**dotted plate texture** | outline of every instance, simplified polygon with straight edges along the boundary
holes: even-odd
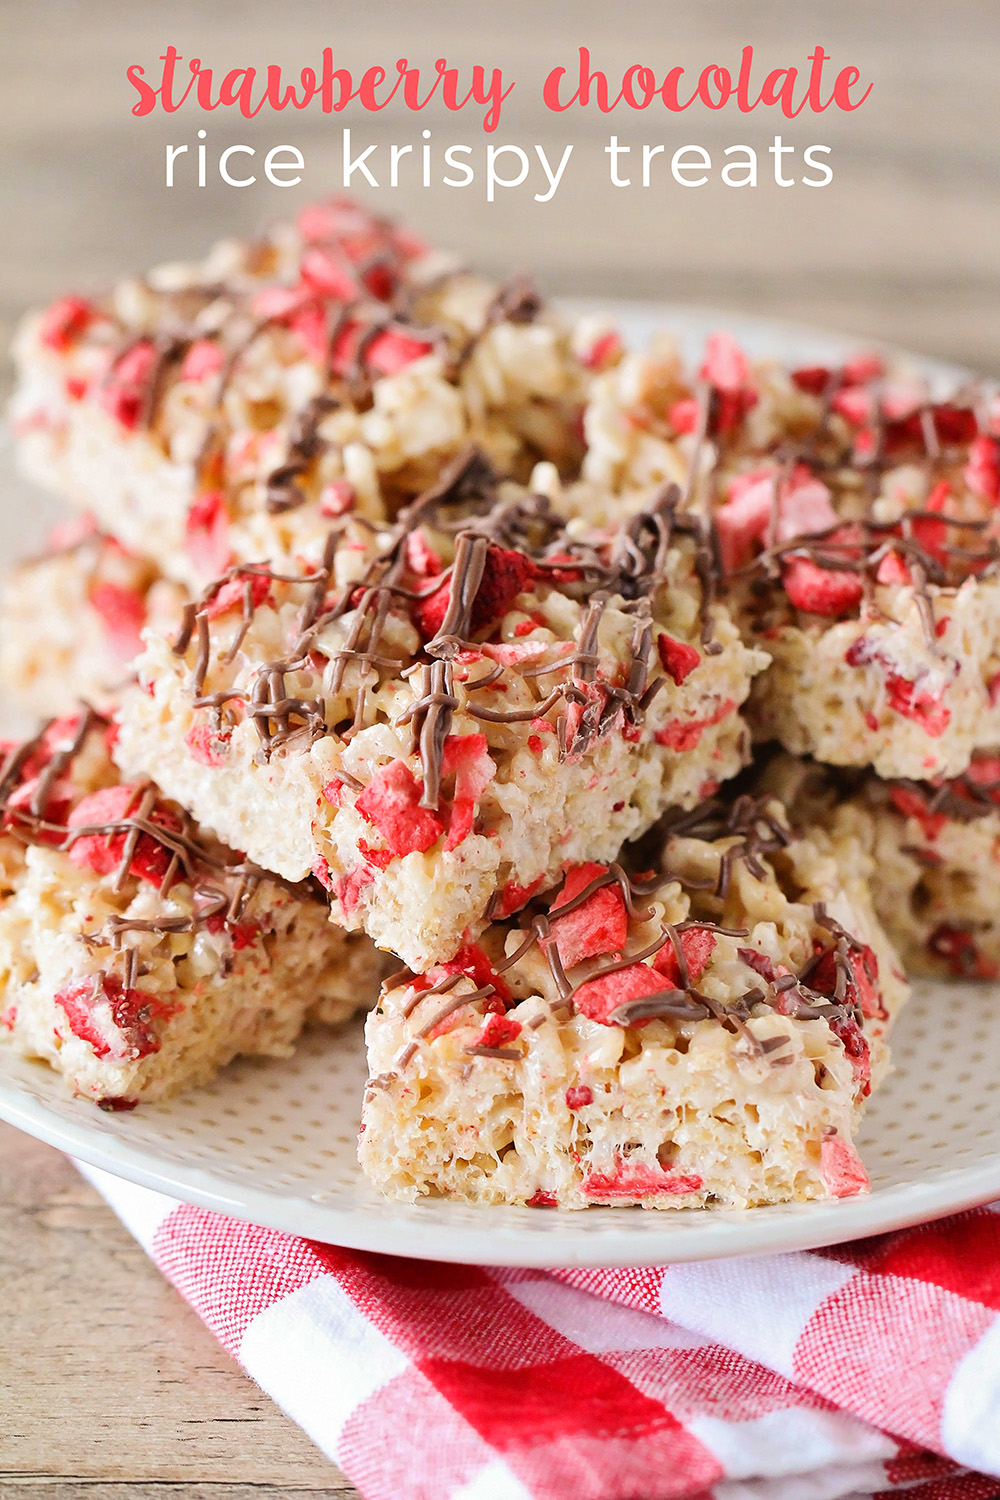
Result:
[[[892,1039],[895,1070],[871,1103],[859,1143],[872,1181],[869,1194],[830,1202],[784,1205],[746,1211],[593,1209],[575,1212],[472,1207],[430,1197],[412,1206],[385,1202],[364,1182],[355,1159],[360,1100],[366,1076],[362,1025],[307,1033],[290,1061],[236,1061],[212,1085],[170,1102],[115,1116],[69,1096],[61,1080],[47,1068],[0,1049],[0,1117],[97,1167],[202,1206],[271,1227],[353,1248],[451,1261],[519,1265],[642,1265],[809,1248],[902,1227],[1000,1197],[1000,1092],[994,1059],[1000,1055],[1000,985],[921,983]],[[706,333],[725,325],[754,354],[810,363],[836,361],[866,341],[722,313],[664,306],[602,304],[602,310],[618,314],[632,344],[641,347],[653,329],[668,327],[691,358],[696,356]],[[0,452],[0,555],[29,551],[56,510],[14,477],[8,441]],[[911,363],[944,387],[967,373],[909,355]],[[23,517],[32,517],[32,534],[26,534]]]

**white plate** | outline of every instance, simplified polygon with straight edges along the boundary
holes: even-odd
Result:
[[[443,1260],[515,1265],[639,1265],[801,1249],[887,1231],[1000,1197],[1000,1098],[995,1059],[1000,1056],[1000,985],[955,985],[920,985],[893,1038],[896,1070],[872,1103],[859,1144],[871,1176],[871,1193],[840,1201],[779,1206],[745,1211],[540,1210],[472,1207],[428,1198],[412,1207],[384,1202],[363,1181],[354,1158],[359,1104],[366,1073],[360,1023],[338,1034],[310,1033],[289,1062],[236,1062],[206,1089],[125,1115],[103,1115],[90,1104],[68,1097],[60,1079],[46,1068],[0,1050],[0,1117],[94,1166],[194,1203],[274,1228],[353,1248]],[[725,325],[756,355],[770,354],[807,363],[836,361],[860,342],[799,328],[724,314],[632,304],[614,308],[637,344],[656,326],[670,325],[693,357],[707,331]],[[24,488],[11,478],[0,513],[0,556],[35,545],[22,520],[38,514],[37,501],[24,502]],[[947,384],[965,373],[913,357],[919,368]],[[9,453],[0,464],[9,475]]]

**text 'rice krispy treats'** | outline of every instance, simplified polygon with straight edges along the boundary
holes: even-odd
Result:
[[[293,576],[262,567],[238,570],[209,589],[175,641],[153,636],[137,666],[141,685],[123,699],[117,755],[128,776],[149,775],[221,837],[291,880],[313,871],[331,891],[333,919],[420,966],[447,959],[498,911],[509,913],[558,877],[567,860],[610,859],[671,805],[689,807],[741,769],[749,739],[738,710],[765,655],[745,649],[725,611],[715,603],[707,528],[676,510],[676,494],[665,494],[618,532],[597,532],[564,520],[544,498],[496,481],[473,450],[381,536],[345,522],[320,570]]]
[[[893,951],[873,913],[867,887],[868,863],[854,840],[814,832],[795,837],[774,800],[743,797],[728,806],[709,804],[679,820],[659,840],[658,873],[636,877],[617,864],[570,865],[560,891],[535,900],[516,922],[497,923],[447,964],[391,976],[366,1024],[370,1075],[364,1106],[359,1160],[370,1179],[387,1196],[409,1200],[431,1192],[473,1202],[578,1208],[594,1204],[671,1208],[715,1205],[735,1207],[858,1193],[868,1182],[852,1141],[865,1098],[887,1068],[886,1031],[908,992]]]
[[[880,871],[872,892],[876,910],[910,974],[943,978],[997,980],[1000,976],[1000,752],[977,751],[961,776],[932,783],[901,779],[885,781],[870,775],[844,777],[812,763],[779,756],[765,772],[767,783],[788,797],[795,816],[802,821],[821,821],[837,836],[847,835],[861,840]]]
[[[81,699],[103,710],[113,706],[131,675],[131,663],[142,648],[141,631],[148,624],[168,629],[188,597],[183,587],[163,577],[152,562],[130,553],[114,539],[99,532],[91,517],[83,516],[54,527],[45,552],[20,564],[4,581],[0,595],[0,678],[17,705],[41,717],[73,713]]]
[[[633,496],[666,477],[680,483],[687,505],[715,516],[730,605],[747,641],[765,647],[773,661],[756,682],[747,714],[759,739],[778,739],[788,750],[840,765],[872,765],[880,776],[925,779],[962,773],[975,749],[1000,744],[1000,409],[995,398],[970,387],[938,400],[923,380],[868,355],[831,369],[752,366],[728,335],[709,339],[705,362],[693,379],[670,350],[629,357],[596,380],[586,419],[588,447],[584,476]]]
[[[165,266],[122,284],[98,302],[69,296],[24,321],[14,348],[20,378],[10,411],[22,466],[30,476],[96,515],[101,526],[196,592],[233,562],[319,560],[330,519],[350,511],[382,520],[433,482],[442,464],[475,441],[502,472],[524,479],[539,457],[574,470],[582,454],[580,420],[590,369],[619,356],[621,346],[591,319],[571,330],[547,312],[524,280],[500,286],[460,270],[410,234],[346,200],[309,207],[253,241],[221,241],[201,264]]]
[[[374,999],[386,963],[366,939],[340,933],[327,922],[324,904],[310,886],[289,887],[201,834],[190,818],[149,784],[123,784],[107,751],[113,728],[91,710],[72,718],[53,721],[31,741],[3,747],[0,780],[0,1043],[52,1065],[76,1093],[110,1110],[122,1110],[204,1083],[237,1054],[287,1056],[306,1019],[337,1023]]]

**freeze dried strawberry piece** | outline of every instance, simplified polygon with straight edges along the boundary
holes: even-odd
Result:
[[[626,942],[628,933],[628,917],[621,891],[617,883],[600,888],[578,907],[560,918],[556,916],[558,910],[579,895],[595,878],[606,875],[608,866],[586,862],[569,870],[558,898],[552,905],[551,931],[563,967],[569,968],[587,958],[620,951]]]
[[[365,839],[358,839],[358,849],[366,863],[373,868],[384,872],[395,857],[389,849],[379,849],[371,845]]]
[[[855,1079],[860,1088],[861,1097],[867,1097],[871,1090],[871,1077],[870,1054],[867,1040],[861,1028],[851,1015],[832,1015],[827,1018],[830,1030],[841,1041],[846,1056],[851,1062]]]
[[[569,1087],[565,1093],[565,1101],[568,1108],[573,1111],[591,1104],[594,1098],[592,1089],[585,1085]]]
[[[624,350],[620,335],[614,330],[610,330],[596,338],[592,345],[582,354],[581,361],[586,368],[593,370],[601,370],[617,360]]]
[[[792,557],[782,565],[782,582],[792,605],[800,611],[834,619],[843,617],[859,605],[863,592],[862,580],[852,572],[826,570],[807,557]]]
[[[406,565],[409,571],[420,578],[430,578],[439,576],[442,570],[442,559],[438,551],[430,545],[423,530],[419,527],[407,536],[405,544]]]
[[[222,913],[216,913],[204,920],[206,929],[214,935],[227,933],[234,949],[240,951],[252,946],[259,938],[261,931],[260,923],[252,921],[233,923],[227,922]]]
[[[886,678],[885,687],[887,704],[893,710],[917,723],[929,737],[938,738],[950,723],[951,711],[940,700],[929,693],[920,693],[915,683],[891,672]]]
[[[847,982],[844,998],[844,1004],[858,1007],[865,1017],[885,1017],[878,986],[878,961],[874,952],[868,944],[851,948],[849,959],[852,978]],[[818,993],[832,999],[835,994],[837,979],[837,965],[834,949],[828,949],[822,955],[809,980],[809,987]]]
[[[362,890],[374,881],[374,876],[371,869],[364,864],[358,866],[345,877],[337,877],[334,882],[327,862],[321,857],[313,868],[313,873],[328,890],[334,891],[344,919],[349,921],[355,914],[360,904]]]
[[[667,412],[667,419],[675,434],[680,435],[692,433],[697,429],[699,418],[699,402],[694,398],[683,398],[670,406]]]
[[[731,575],[747,564],[752,558],[758,545],[763,542],[773,509],[776,470],[763,470],[744,477],[744,482],[735,481],[730,488],[730,497],[717,513],[716,522],[723,566],[727,575]]]
[[[443,821],[432,810],[419,806],[424,787],[404,760],[397,759],[377,770],[368,786],[358,797],[355,804],[356,811],[383,836],[393,857],[403,857],[414,852],[426,852],[444,832]]]
[[[948,403],[941,403],[931,407],[932,415],[937,436],[942,443],[960,445],[971,444],[976,437],[978,426],[975,412],[970,408],[957,407]]]
[[[557,1208],[557,1200],[555,1194],[539,1189],[530,1198],[526,1200],[525,1206],[536,1208]]]
[[[779,542],[791,541],[798,537],[824,533],[836,526],[839,519],[833,507],[831,491],[803,465],[796,465],[791,474],[784,481],[778,483],[779,504],[776,537]]]
[[[304,252],[300,264],[300,274],[304,282],[313,290],[324,296],[347,302],[353,300],[358,296],[360,288],[354,275],[336,260],[329,250],[312,246]]]
[[[91,303],[80,297],[71,295],[59,299],[47,308],[42,316],[39,328],[39,338],[44,345],[60,353],[65,353],[72,346],[100,315],[98,311]]]
[[[522,1027],[520,1023],[494,1011],[487,1016],[483,1026],[471,1045],[495,1048],[504,1047],[521,1035]]]
[[[267,603],[270,592],[271,582],[265,575],[248,573],[237,575],[223,583],[204,607],[206,616],[210,619],[215,619],[233,609],[243,609],[248,585],[249,584],[251,608],[256,609]]]
[[[121,1096],[103,1096],[95,1100],[97,1107],[107,1113],[130,1112],[138,1106],[139,1100]]]
[[[882,585],[909,585],[912,581],[910,570],[903,556],[893,548],[884,556],[879,564],[876,575],[877,582]]]
[[[9,1032],[13,1032],[17,1017],[17,1006],[12,1004],[5,1008],[0,1014],[0,1026]]]
[[[875,401],[871,392],[863,387],[843,387],[835,393],[831,401],[831,409],[854,426],[861,427],[871,419],[875,410]]]
[[[975,753],[965,773],[965,780],[975,786],[995,802],[1000,802],[1000,756],[983,752]],[[962,784],[959,780],[954,789],[961,794]]]
[[[185,525],[187,553],[202,574],[214,577],[225,571],[229,563],[230,551],[228,539],[229,523],[225,498],[221,491],[206,491],[195,499],[188,512]]]
[[[493,919],[502,920],[512,915],[526,905],[540,887],[543,877],[541,875],[528,885],[522,885],[510,880],[501,890],[492,914]]]
[[[820,1172],[825,1186],[832,1197],[846,1197],[867,1191],[869,1184],[868,1175],[854,1146],[845,1138],[837,1134],[823,1137],[820,1146]]]
[[[431,340],[396,330],[387,330],[377,335],[366,345],[365,362],[367,367],[381,375],[393,375],[433,351],[434,346]]]
[[[737,947],[737,954],[738,958],[769,983],[776,982],[778,975],[773,962],[769,956],[757,950],[745,947]]]
[[[67,826],[71,830],[123,821],[130,817],[141,802],[145,787],[123,783],[93,792],[82,798],[69,815]],[[79,868],[89,869],[100,875],[111,874],[119,868],[125,851],[127,831],[119,830],[109,834],[101,833],[84,834],[74,839],[67,850],[70,861]],[[143,832],[139,836],[127,873],[159,889],[171,861],[171,852],[150,834]],[[171,834],[180,831],[180,823],[169,810],[154,806],[149,820]]]
[[[600,1174],[592,1172],[584,1177],[581,1186],[584,1195],[595,1201],[620,1201],[652,1196],[681,1195],[701,1191],[703,1180],[697,1175],[676,1175],[663,1166],[640,1163],[632,1164],[622,1161],[613,1173]]]
[[[486,738],[481,734],[448,736],[443,749],[441,769],[443,777],[455,776],[454,791],[445,815],[447,835],[444,845],[444,853],[453,850],[473,829],[476,808],[483,793],[496,774],[496,766],[489,753]]]
[[[192,382],[200,382],[219,372],[225,363],[225,355],[220,345],[213,340],[203,339],[192,343],[185,356],[180,368],[180,379]]]
[[[590,1019],[605,1025],[622,1024],[611,1019],[612,1012],[631,1001],[658,994],[671,987],[657,971],[643,963],[638,962],[586,982],[573,993],[573,1001],[578,1011]]]
[[[225,764],[228,754],[232,730],[227,728],[214,728],[210,725],[193,726],[185,736],[185,742],[195,762],[209,768],[217,768]]]
[[[117,361],[99,394],[100,406],[129,432],[137,427],[145,405],[148,388],[158,354],[150,340],[140,340],[131,346]]]
[[[118,1059],[138,1060],[160,1051],[161,1041],[150,1023],[155,1019],[168,1019],[180,1010],[181,1006],[163,1001],[151,993],[136,989],[125,989],[118,977],[107,975],[84,979],[56,994],[54,1002],[63,1009],[73,1034],[90,1044],[97,1058],[112,1056]]]
[[[945,545],[947,534],[947,523],[943,520],[939,521],[924,517],[912,521],[913,537],[922,548],[940,563],[946,563]],[[932,490],[924,504],[923,509],[937,513],[945,512],[948,500],[952,497],[951,487],[947,481],[940,481]]]
[[[791,372],[791,378],[794,385],[803,392],[817,396],[823,395],[831,381],[831,371],[825,367],[816,366],[800,368]]]
[[[714,713],[702,720],[671,720],[654,733],[654,738],[657,743],[678,753],[685,753],[697,748],[704,730],[717,724],[729,715],[737,706],[734,700],[727,699],[723,701]]]
[[[657,646],[661,664],[676,685],[680,686],[701,661],[700,653],[692,646],[669,636],[664,631],[657,636]]]
[[[496,971],[484,950],[478,944],[467,944],[458,951],[452,960],[437,966],[433,969],[434,982],[451,974],[463,974],[474,982],[477,989],[492,986],[494,994],[486,1000],[486,1009],[504,1009],[514,1002],[512,993],[502,975]]]
[[[946,961],[950,973],[956,978],[969,979],[994,979],[998,977],[998,969],[996,964],[984,958],[970,931],[943,922],[932,932],[927,945],[930,952]]]
[[[925,837],[933,841],[947,824],[948,820],[943,814],[932,811],[924,797],[916,790],[902,786],[890,785],[889,790],[890,799],[898,812],[905,817],[912,817],[919,821]]]
[[[471,609],[469,630],[472,636],[501,619],[508,611],[519,594],[526,590],[537,576],[533,561],[523,553],[490,544],[481,582]],[[439,630],[448,610],[451,580],[449,576],[428,596],[414,603],[414,621],[424,640],[430,640]]]
[[[120,660],[129,661],[142,650],[141,632],[146,620],[146,601],[140,590],[128,588],[109,582],[99,582],[92,587],[89,597],[91,605],[102,621],[108,645]]]
[[[885,364],[883,359],[875,353],[865,352],[853,356],[844,363],[841,372],[843,382],[847,385],[859,385],[878,380],[885,374]]]
[[[708,928],[691,927],[678,935],[691,984],[697,982],[707,967],[716,946],[716,935]],[[653,968],[669,982],[669,986],[681,987],[682,977],[673,944],[668,940],[652,959]]]
[[[970,490],[994,507],[1000,502],[1000,443],[993,437],[984,435],[976,438],[970,445],[967,463],[963,471],[963,477]]]
[[[721,331],[710,335],[706,341],[704,358],[699,377],[708,381],[721,391],[738,391],[746,385],[750,376],[750,368],[746,357],[733,338],[726,332]]]
[[[336,518],[347,513],[354,508],[357,500],[357,493],[353,484],[344,478],[328,482],[321,490],[319,497],[319,507],[322,515],[329,518]]]

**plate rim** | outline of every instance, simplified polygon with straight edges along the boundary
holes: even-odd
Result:
[[[91,1167],[184,1202],[267,1228],[355,1250],[451,1263],[490,1264],[519,1268],[647,1266],[810,1250],[929,1222],[1000,1198],[1000,1151],[992,1160],[939,1173],[931,1181],[899,1183],[851,1198],[774,1206],[764,1210],[662,1210],[665,1253],[656,1254],[657,1235],[630,1233],[627,1215],[657,1213],[653,1210],[617,1209],[622,1222],[583,1232],[573,1223],[587,1211],[545,1210],[546,1230],[538,1234],[518,1224],[502,1229],[503,1207],[482,1208],[482,1226],[436,1224],[410,1211],[410,1204],[379,1203],[379,1214],[366,1213],[363,1203],[346,1207],[237,1183],[204,1166],[172,1162],[144,1145],[95,1129],[87,1116],[71,1121],[41,1098],[5,1079],[0,1070],[0,1119]],[[977,377],[969,368],[875,339],[790,320],[669,300],[554,298],[563,309],[597,313],[643,330],[645,339],[659,331],[676,333],[679,339],[702,337],[713,326],[776,343],[798,341],[829,350],[824,358],[837,359],[858,346],[883,352],[923,370],[931,380],[958,382]],[[0,431],[2,458],[10,459],[9,435]],[[678,1213],[686,1214],[683,1232],[669,1233]],[[62,1082],[50,1071],[53,1091]]]

